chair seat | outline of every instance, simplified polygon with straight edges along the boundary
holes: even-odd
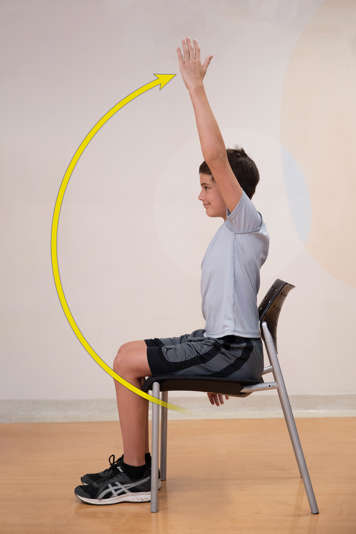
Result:
[[[146,393],[151,389],[154,382],[159,382],[160,386],[160,391],[169,391],[173,390],[186,391],[195,391],[208,392],[223,393],[233,395],[238,395],[244,386],[264,383],[263,376],[258,382],[251,380],[242,380],[238,382],[220,378],[222,377],[191,377],[187,376],[181,377],[176,377],[160,375],[158,376],[151,376],[146,378],[141,389]]]

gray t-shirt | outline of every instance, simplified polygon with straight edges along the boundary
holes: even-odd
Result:
[[[257,211],[251,200],[243,190],[242,196],[232,212],[226,209],[226,218],[224,222],[219,228],[209,244],[201,264],[201,281],[202,313],[206,322],[204,336],[216,338],[228,335],[236,335],[244,337],[261,337],[257,301],[257,296],[260,285],[260,269],[267,257],[269,248],[269,236],[261,213]]]

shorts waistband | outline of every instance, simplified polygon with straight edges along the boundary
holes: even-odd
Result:
[[[224,341],[231,342],[242,341],[246,339],[249,340],[257,340],[262,338],[252,338],[235,335],[226,335],[219,338],[216,338]]]

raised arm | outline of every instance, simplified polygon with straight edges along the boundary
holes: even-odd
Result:
[[[189,38],[182,40],[183,48],[183,55],[179,47],[177,50],[180,70],[183,80],[191,98],[194,109],[199,137],[203,156],[206,161],[217,158],[226,152],[225,145],[217,123],[209,104],[203,83],[203,79],[213,56],[209,56],[202,66],[200,60],[200,49],[198,43],[194,40],[192,45]]]
[[[200,60],[200,49],[198,43],[194,40],[192,45],[189,38],[182,40],[183,48],[183,55],[179,47],[177,50],[180,70],[186,87],[192,100],[201,147],[203,156],[212,174],[226,206],[231,212],[240,200],[242,195],[242,189],[235,176],[229,163],[223,138],[208,101],[203,83],[203,79],[205,75],[212,56],[209,56],[202,66]]]

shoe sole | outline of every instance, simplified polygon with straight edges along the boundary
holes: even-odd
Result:
[[[151,501],[151,492],[136,492],[138,493],[127,495],[127,494],[106,499],[93,499],[82,496],[75,494],[78,499],[82,502],[89,504],[98,505],[107,505],[116,504],[122,502],[147,502]]]

